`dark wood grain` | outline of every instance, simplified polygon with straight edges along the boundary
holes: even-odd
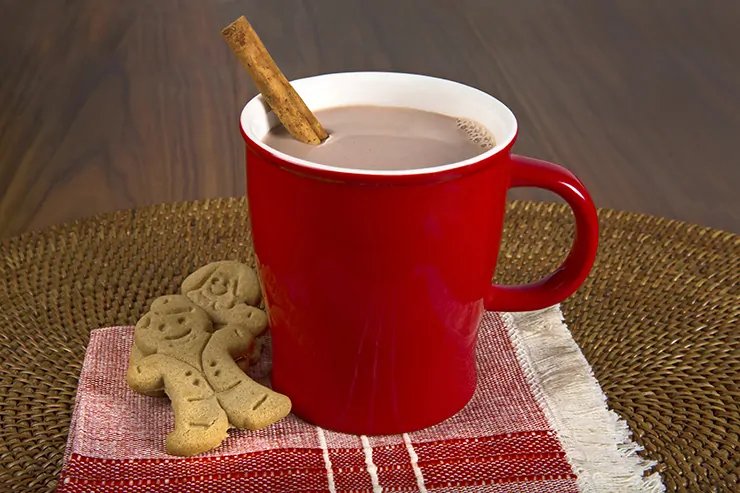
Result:
[[[289,79],[338,70],[388,70],[417,72],[458,80],[496,95],[513,109],[522,125],[516,152],[563,163],[583,178],[599,206],[649,213],[740,232],[740,2],[733,0],[628,0],[617,2],[572,1],[346,0],[297,1],[161,0],[98,1],[2,0],[0,4],[0,235],[4,237],[95,213],[161,202],[244,194],[243,148],[237,124],[238,112],[256,90],[221,38],[219,29],[241,14],[246,14]],[[552,199],[547,193],[527,190],[513,193],[514,197]]]

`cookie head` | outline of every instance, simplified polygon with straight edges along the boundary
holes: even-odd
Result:
[[[212,323],[206,312],[193,304],[187,297],[178,295],[159,297],[153,302],[150,311],[140,319],[135,328],[135,337],[136,345],[146,354],[156,353],[161,347],[168,346],[189,344],[194,338],[212,330]]]
[[[252,306],[258,306],[261,299],[261,292],[259,282],[256,273],[248,266],[235,261],[221,261],[204,266],[186,278],[182,285],[182,293],[198,305],[208,310],[216,311],[229,310],[240,304],[244,304]]]

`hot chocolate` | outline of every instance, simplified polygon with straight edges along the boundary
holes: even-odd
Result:
[[[368,170],[396,170],[426,168],[459,162],[481,154],[495,145],[493,137],[487,129],[476,122],[421,110],[399,107],[373,106],[347,106],[323,109],[315,112],[318,119],[329,133],[329,138],[319,145],[304,144],[292,138],[282,125],[275,127],[263,138],[263,142],[272,148],[289,155],[315,163],[337,167]]]

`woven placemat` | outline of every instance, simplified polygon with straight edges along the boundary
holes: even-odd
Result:
[[[740,236],[644,215],[601,211],[601,245],[595,268],[584,286],[563,305],[568,324],[608,396],[611,407],[625,417],[648,458],[657,460],[668,491],[737,491],[740,486],[740,326]],[[219,259],[253,260],[244,199],[223,200],[167,205],[103,215],[4,241],[0,246],[0,483],[2,491],[54,491],[59,473],[79,374],[90,329],[134,323],[154,297],[176,291],[184,277],[201,265]],[[561,205],[518,202],[509,207],[497,281],[510,283],[534,280],[560,263],[570,245],[573,227],[570,212]]]

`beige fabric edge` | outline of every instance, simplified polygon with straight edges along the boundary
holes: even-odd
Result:
[[[657,463],[643,459],[638,453],[643,449],[631,439],[631,433],[626,422],[615,412],[608,409],[606,398],[587,361],[572,337],[565,323],[559,305],[541,311],[502,314],[521,366],[537,400],[551,424],[558,434],[569,461],[578,477],[577,481],[581,493],[600,493],[631,492],[660,493],[665,491],[660,475],[650,471]]]

